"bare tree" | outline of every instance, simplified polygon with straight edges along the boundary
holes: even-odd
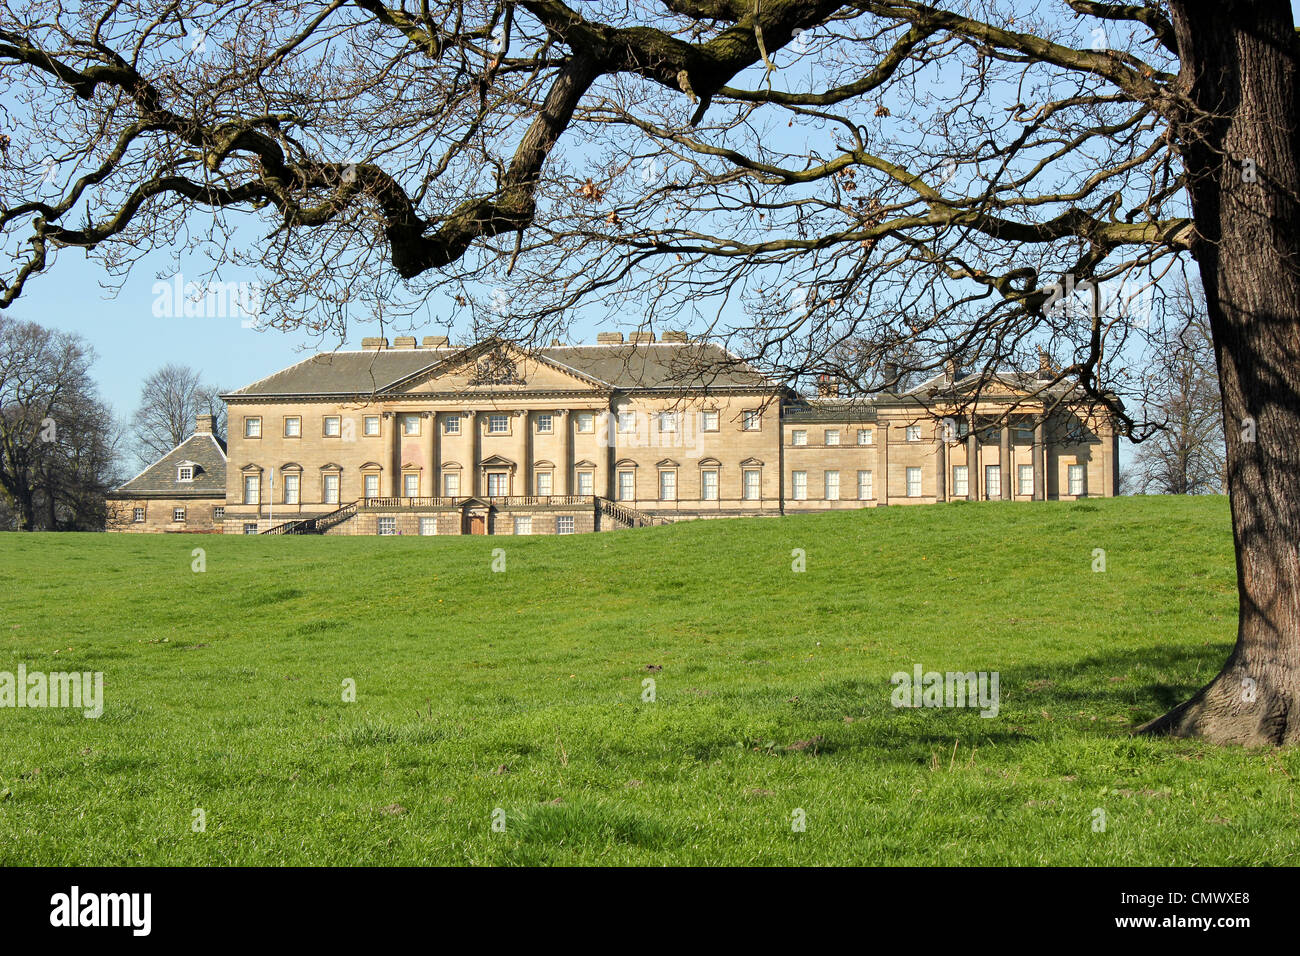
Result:
[[[1140,493],[1177,494],[1221,493],[1226,490],[1223,417],[1211,336],[1199,288],[1186,287],[1170,300],[1176,309],[1175,333],[1154,351],[1148,374],[1146,419],[1162,427],[1138,447],[1130,471],[1133,490]]]
[[[137,259],[164,245],[204,246],[217,270],[233,262],[263,269],[268,324],[338,330],[358,313],[391,321],[442,296],[475,334],[558,335],[577,306],[635,315],[645,324],[686,321],[789,382],[820,374],[851,376],[859,387],[890,387],[869,351],[910,357],[915,374],[957,357],[972,371],[1032,363],[1040,347],[1061,358],[1049,385],[1069,379],[1139,439],[1153,430],[1128,409],[1141,407],[1140,379],[1123,370],[1146,330],[1132,307],[1179,261],[1194,260],[1203,281],[1223,400],[1240,597],[1237,646],[1221,673],[1192,699],[1147,729],[1252,744],[1300,741],[1300,312],[1296,32],[1282,0],[1009,3],[998,0],[596,0],[428,0],[415,8],[376,0],[291,2],[94,0],[73,6],[6,3],[0,16],[0,73],[20,94],[8,112],[0,229],[24,254],[0,269],[3,306],[69,246],[88,250],[121,280]]]
[[[193,433],[197,414],[214,415],[214,429],[219,438],[225,436],[225,403],[219,399],[220,389],[203,383],[201,372],[184,365],[167,364],[148,376],[143,383],[139,405],[131,420],[132,436],[136,445],[135,454],[144,465],[164,456]]]
[[[103,497],[114,477],[114,438],[111,412],[98,399],[89,372],[94,353],[75,335],[50,331],[34,323],[22,323],[0,316],[0,490],[20,530],[103,529]]]
[[[54,408],[54,417],[57,439],[45,445],[37,467],[37,488],[43,519],[41,526],[47,530],[104,531],[108,514],[105,495],[123,478],[118,469],[117,447],[119,436],[111,410],[94,393],[92,385],[90,390],[76,391]]]

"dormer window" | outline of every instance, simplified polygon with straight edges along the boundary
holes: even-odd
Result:
[[[194,476],[194,467],[191,465],[182,465],[178,467],[177,480],[183,482],[189,482],[193,480]]]

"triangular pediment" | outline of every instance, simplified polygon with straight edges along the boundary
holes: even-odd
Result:
[[[480,461],[481,466],[494,467],[515,467],[515,462],[512,461],[499,455],[493,455]]]
[[[607,383],[541,355],[527,351],[507,341],[494,338],[456,352],[434,366],[420,371],[391,385],[390,391],[408,394],[420,394],[433,392],[511,394],[535,392],[574,391],[604,392],[611,388]]]
[[[1000,380],[984,381],[980,384],[974,384],[961,390],[968,394],[978,391],[981,398],[1028,397],[1029,393],[1026,389],[1016,387]]]

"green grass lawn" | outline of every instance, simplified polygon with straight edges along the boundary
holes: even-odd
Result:
[[[1190,694],[1223,663],[1235,633],[1235,580],[1226,501],[1151,498],[1044,504],[960,504],[767,519],[712,521],[595,535],[524,538],[360,538],[0,534],[0,671],[103,671],[106,709],[98,721],[69,710],[0,709],[0,864],[1300,864],[1300,817],[1293,798],[1300,753],[1248,751],[1129,736],[1132,727]],[[920,663],[926,670],[999,672],[1001,711],[991,720],[970,709],[894,709],[889,675]],[[206,571],[192,571],[192,548],[205,549]],[[492,572],[493,548],[505,549],[506,571]],[[792,571],[793,549],[806,551],[806,571]],[[1092,571],[1096,548],[1105,549],[1105,573]],[[656,700],[642,700],[645,678],[655,680]],[[344,702],[344,681],[356,681],[356,702]],[[193,831],[195,809],[204,810],[206,831]]]

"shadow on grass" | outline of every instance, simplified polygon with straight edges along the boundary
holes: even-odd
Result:
[[[978,708],[895,708],[890,701],[893,688],[888,679],[831,681],[804,688],[784,684],[780,694],[797,693],[800,706],[783,710],[772,701],[772,688],[730,694],[720,705],[718,718],[730,717],[731,733],[714,733],[711,740],[697,741],[691,749],[695,760],[711,761],[739,751],[785,759],[855,756],[889,764],[931,762],[936,751],[961,740],[982,746],[1017,747],[1064,736],[1082,739],[1127,739],[1136,727],[1188,698],[1219,668],[1230,647],[1218,644],[1193,651],[1156,645],[1116,650],[1054,665],[1028,665],[999,670],[999,708],[995,717],[984,718]],[[743,747],[737,742],[737,713],[753,717],[742,721]]]

